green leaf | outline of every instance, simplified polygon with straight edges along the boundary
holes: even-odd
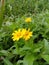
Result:
[[[43,47],[41,47],[34,49],[33,53],[34,52],[40,52],[40,49]]]
[[[35,55],[29,54],[25,56],[23,62],[24,65],[33,65],[33,63],[36,58],[33,56]]]
[[[49,43],[45,38],[44,41],[44,45],[45,53],[48,54],[49,54]],[[48,51],[48,52],[47,53],[47,51]]]
[[[17,65],[21,64],[22,62],[23,64],[23,60],[18,60]]]
[[[9,52],[4,50],[2,50],[1,49],[0,54],[7,56],[8,56]]]
[[[45,44],[45,48],[49,46],[49,44],[47,40],[45,38],[44,40]]]
[[[49,55],[42,55],[42,58],[49,63]]]
[[[0,52],[0,56],[4,56],[8,57],[8,59],[12,58],[14,55],[8,51],[4,50],[1,50]]]
[[[5,64],[9,65],[13,65],[7,58],[3,58],[3,60],[5,63]]]

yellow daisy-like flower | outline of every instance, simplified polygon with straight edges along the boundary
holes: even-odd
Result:
[[[18,31],[14,31],[16,32],[12,33],[13,37],[12,36],[13,41],[17,41],[16,40],[18,41],[22,36],[21,29],[18,29]]]
[[[12,37],[13,41],[14,41],[18,40],[17,41],[21,38],[22,38],[26,40],[30,39],[31,35],[32,37],[32,32],[30,32],[30,29],[26,30],[27,29],[21,29],[23,30],[19,29],[13,32],[15,33],[12,33]]]
[[[31,22],[31,18],[29,17],[25,19],[25,22]]]
[[[27,29],[23,36],[24,39],[26,40],[30,39],[31,35],[32,37],[32,31],[31,33],[29,28],[28,31]]]

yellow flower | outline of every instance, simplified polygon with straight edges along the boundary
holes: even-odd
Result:
[[[31,22],[31,18],[29,17],[25,19],[25,22]]]
[[[27,29],[23,36],[24,39],[26,40],[30,39],[31,35],[32,37],[32,31],[31,33],[29,28],[28,31]]]
[[[21,29],[18,29],[18,31],[14,31],[16,32],[12,33],[13,37],[12,36],[13,41],[17,41],[16,40],[18,41],[22,36]]]
[[[21,38],[22,38],[26,40],[30,39],[31,35],[32,37],[32,32],[30,32],[30,29],[26,30],[27,29],[21,29],[23,30],[19,29],[13,32],[15,33],[12,33],[12,37],[13,41],[14,41],[18,40],[17,41]]]

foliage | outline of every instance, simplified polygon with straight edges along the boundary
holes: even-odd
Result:
[[[48,5],[49,0],[35,0],[37,1],[33,0],[26,0],[28,1],[24,0],[23,1],[21,0],[12,0],[14,1],[10,0],[11,1],[7,0],[5,4],[5,9],[4,13],[3,17],[4,16],[0,21],[2,24],[0,24],[1,25],[0,32],[0,65],[48,65],[49,63],[49,6],[48,8],[49,3]],[[12,34],[15,30],[22,29],[20,30],[24,29],[28,30],[30,28],[31,33],[32,31],[32,36],[27,40],[26,40],[22,38],[18,40],[13,41],[12,36]],[[27,21],[29,20],[30,22],[26,22],[26,17],[27,18],[30,18],[28,19],[27,20]],[[3,23],[1,21],[2,19]]]
[[[49,0],[6,0],[6,8],[5,6],[6,10],[5,11],[6,15],[10,16],[11,14],[12,12],[12,14],[17,16],[21,16],[28,13],[29,15],[30,13],[33,14],[39,13],[46,10],[47,9],[49,9]],[[9,6],[9,4],[10,4],[10,5]]]

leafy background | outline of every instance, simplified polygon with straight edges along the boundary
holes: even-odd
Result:
[[[49,0],[4,0],[6,1],[2,0],[4,1],[4,3],[3,5],[0,0],[0,4],[1,2],[0,7],[0,65],[49,65]],[[13,42],[12,38],[11,40],[12,35],[11,37],[12,32],[16,29],[17,29],[19,28],[30,28],[31,30],[32,32],[33,30],[33,39],[32,37],[29,41],[25,42],[24,40],[20,40],[19,42]],[[24,19],[26,18],[24,17],[30,17],[32,18],[32,22],[30,23],[25,23]],[[26,45],[24,44],[27,43]]]

